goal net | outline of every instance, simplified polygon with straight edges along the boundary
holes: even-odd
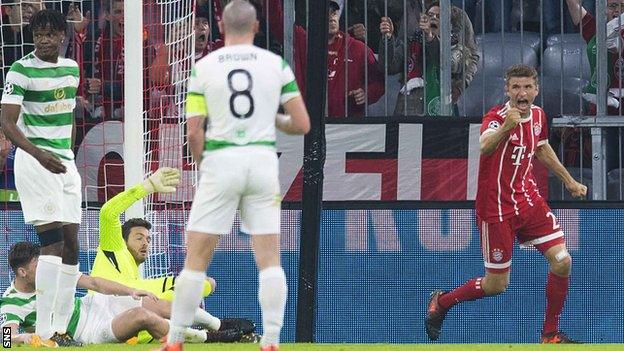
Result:
[[[145,218],[152,223],[152,253],[146,262],[144,272],[145,276],[156,276],[171,273],[176,273],[182,268],[184,257],[184,229],[193,196],[193,188],[196,182],[196,168],[190,156],[185,137],[186,123],[184,113],[184,108],[187,85],[194,59],[195,40],[194,31],[194,0],[158,0],[152,10],[160,12],[160,21],[156,21],[147,27],[162,26],[164,41],[162,49],[157,43],[156,55],[166,55],[166,59],[161,62],[148,62],[148,66],[143,68],[146,72],[156,65],[166,63],[167,69],[160,72],[168,77],[168,81],[148,82],[153,85],[148,96],[149,104],[146,109],[145,120],[144,146],[146,153],[144,174],[148,175],[160,167],[171,167],[179,169],[182,175],[182,181],[176,192],[171,195],[152,195],[145,202]]]
[[[28,24],[32,15],[41,8],[51,8],[61,10],[68,19],[69,27],[60,55],[76,60],[80,66],[81,78],[75,113],[76,123],[76,140],[75,147],[76,163],[83,181],[83,219],[79,234],[81,271],[89,272],[99,241],[99,211],[102,204],[131,184],[124,184],[124,173],[130,172],[139,173],[136,178],[141,179],[163,166],[179,168],[182,172],[182,182],[175,194],[166,196],[152,195],[143,201],[144,217],[153,224],[152,250],[143,268],[144,276],[151,277],[179,271],[183,261],[184,226],[193,194],[193,186],[196,180],[195,169],[184,141],[185,121],[183,113],[186,87],[194,57],[195,41],[194,36],[195,0],[143,0],[142,36],[134,44],[142,46],[142,57],[127,58],[123,42],[125,24],[138,19],[136,13],[124,13],[124,0],[83,0],[79,1],[43,0],[1,0],[0,62],[3,80],[12,63],[34,50],[32,34]],[[8,250],[15,242],[24,240],[37,241],[33,226],[24,224],[13,176],[14,146],[3,159],[7,164],[0,167],[0,266],[6,267]],[[142,101],[124,101],[124,68],[127,63],[143,62],[143,86]],[[126,122],[139,117],[143,123],[142,148],[124,150],[124,142],[128,137],[123,127]],[[7,287],[12,279],[8,270],[0,270],[0,289]],[[130,152],[140,156],[145,161],[138,165],[124,163]],[[132,104],[142,106],[141,115],[129,116],[126,112]],[[0,140],[0,146],[7,144]]]

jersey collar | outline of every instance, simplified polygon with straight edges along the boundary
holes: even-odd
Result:
[[[14,281],[12,281],[10,286],[6,289],[4,294],[2,295],[7,295],[11,290],[15,291],[14,295],[16,295],[20,298],[23,298],[28,299],[35,295],[36,293],[37,292],[28,293],[22,292],[17,289],[14,284]]]

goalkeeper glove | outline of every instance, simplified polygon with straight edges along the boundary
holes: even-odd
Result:
[[[176,191],[176,187],[180,182],[180,174],[179,170],[173,168],[165,167],[160,168],[149,177],[143,181],[143,186],[147,193],[152,193],[156,192],[161,193],[172,193]]]

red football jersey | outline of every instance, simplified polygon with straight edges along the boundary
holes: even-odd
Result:
[[[482,220],[488,222],[501,222],[525,210],[528,206],[532,206],[542,200],[532,172],[533,166],[532,161],[538,146],[548,142],[547,118],[545,113],[540,107],[533,105],[529,117],[524,118],[509,134],[508,138],[501,141],[497,148],[489,155],[480,155],[478,183],[478,190],[476,200],[476,208],[477,216]],[[484,116],[481,128],[481,138],[499,129],[503,124],[506,112],[509,107],[508,103],[493,108]]]

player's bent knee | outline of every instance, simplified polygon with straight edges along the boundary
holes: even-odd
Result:
[[[138,324],[142,327],[146,327],[152,322],[153,316],[151,312],[146,309],[142,307],[136,307],[130,310],[131,314],[135,320],[137,324]]]
[[[555,260],[551,264],[551,271],[556,274],[562,276],[566,276],[570,274],[571,269],[572,261],[571,257],[567,251],[568,250],[564,250],[555,255]]]

